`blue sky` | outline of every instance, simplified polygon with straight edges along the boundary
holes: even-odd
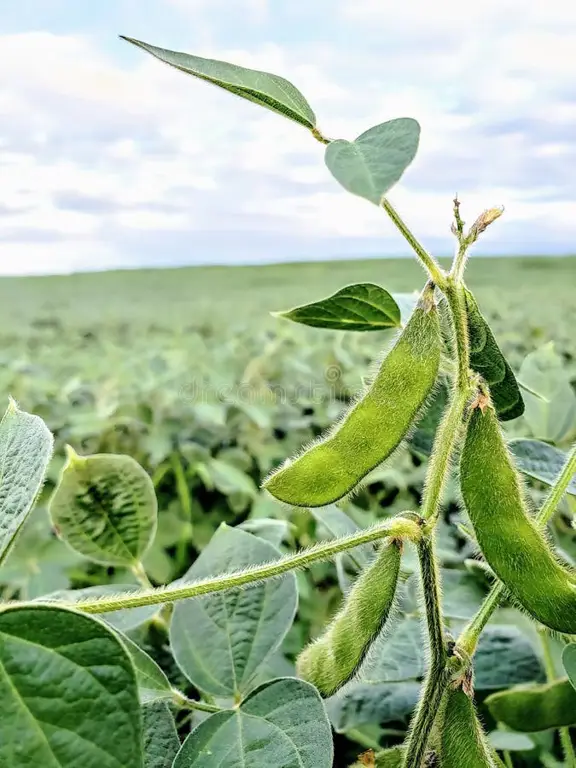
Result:
[[[0,274],[50,273],[102,268],[208,263],[246,263],[298,259],[407,254],[407,249],[381,210],[339,188],[323,164],[323,149],[301,127],[164,66],[117,38],[119,32],[160,46],[239,63],[286,76],[308,97],[327,136],[352,138],[378,122],[405,115],[420,121],[422,136],[418,157],[389,197],[425,244],[441,256],[450,253],[454,245],[449,230],[453,194],[459,192],[464,218],[471,222],[484,208],[505,205],[505,215],[486,232],[476,251],[486,253],[576,253],[576,5],[559,0],[528,4],[521,0],[490,0],[470,5],[454,0],[285,0],[17,0],[0,0]]]

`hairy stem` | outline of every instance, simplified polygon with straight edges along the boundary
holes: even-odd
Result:
[[[469,369],[470,361],[469,344],[468,323],[462,284],[455,283],[452,277],[448,277],[444,291],[451,313],[455,335],[457,362],[457,385],[460,390],[467,389],[469,385]]]
[[[468,255],[468,244],[465,238],[462,236],[459,242],[455,257],[450,271],[450,275],[456,283],[461,283],[463,278],[464,271]]]
[[[506,592],[505,586],[499,580],[494,585],[476,614],[462,632],[458,640],[458,645],[471,655],[474,653],[481,633],[499,604]],[[536,524],[543,530],[553,515],[572,478],[576,472],[576,443],[570,451],[554,485],[550,490],[547,497],[536,518]]]
[[[175,705],[182,709],[195,710],[210,713],[216,713],[222,711],[221,707],[204,702],[189,698],[180,692],[181,691],[174,690],[173,695],[173,701]]]
[[[336,555],[347,550],[388,536],[396,538],[418,541],[422,534],[421,525],[414,520],[399,516],[348,536],[321,543],[269,563],[251,566],[239,571],[231,572],[187,583],[176,583],[154,589],[108,597],[104,597],[70,603],[69,607],[88,613],[97,614],[141,606],[167,603],[229,590],[266,579],[276,577],[295,569],[306,567],[315,562],[330,559]]]
[[[446,275],[443,269],[433,256],[422,246],[392,205],[386,198],[382,198],[381,205],[397,228],[413,250],[434,283],[441,289],[444,287]]]
[[[407,741],[403,768],[420,768],[426,752],[430,735],[449,677],[447,666],[447,655],[444,641],[438,568],[434,550],[433,534],[422,538],[418,544],[418,555],[420,564],[421,580],[430,648],[430,663],[424,689],[410,727],[410,731]]]
[[[421,516],[427,520],[426,530],[433,528],[438,519],[443,492],[450,472],[451,461],[454,450],[461,428],[464,411],[471,394],[471,388],[469,384],[463,389],[458,388],[453,391],[449,405],[439,426],[435,437],[433,450],[429,461],[421,507]]]

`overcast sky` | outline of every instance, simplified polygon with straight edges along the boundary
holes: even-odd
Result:
[[[418,157],[389,197],[425,244],[441,255],[451,253],[451,198],[458,191],[464,216],[470,223],[483,208],[504,204],[505,216],[491,227],[476,250],[488,253],[576,253],[576,4],[564,1],[486,0],[476,3],[448,0],[100,0],[0,0],[0,274],[36,273],[169,264],[234,263],[406,253],[406,248],[381,210],[341,190],[323,164],[323,148],[300,126],[167,67],[116,37],[120,32],[161,46],[238,63],[286,76],[307,96],[326,136],[350,139],[375,124],[400,116],[415,117],[422,125]]]

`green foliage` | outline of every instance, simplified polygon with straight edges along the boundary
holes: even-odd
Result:
[[[415,157],[419,145],[420,127],[416,120],[409,118],[398,118],[373,127],[364,132],[353,141],[340,140],[329,142],[325,152],[325,163],[336,180],[348,191],[377,205],[381,204],[386,194],[400,179]]]
[[[172,768],[173,762],[180,747],[180,743],[172,714],[166,704],[162,702],[155,702],[142,707],[143,717],[144,739],[143,743],[145,756],[144,768]]]
[[[521,471],[549,486],[553,486],[561,471],[567,459],[566,453],[551,445],[538,440],[522,438],[515,438],[508,443],[516,464]],[[576,474],[566,488],[566,492],[576,496]]]
[[[91,768],[142,768],[142,726],[135,675],[130,659],[121,642],[106,625],[72,611],[46,606],[4,607],[0,614],[0,694],[3,704],[0,722],[0,764],[7,766],[41,765],[50,768],[76,768],[79,764]]]
[[[274,314],[308,326],[338,330],[361,331],[376,331],[400,326],[401,312],[392,295],[378,285],[367,283],[348,285],[326,299]]]

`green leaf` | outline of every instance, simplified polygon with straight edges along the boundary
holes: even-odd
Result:
[[[249,692],[251,682],[259,667],[279,646],[292,624],[297,604],[296,577],[291,573],[281,578],[259,583],[244,589],[215,595],[203,598],[179,601],[175,606],[170,628],[170,644],[177,663],[184,673],[200,690],[215,696],[236,696]],[[272,561],[280,556],[279,551],[269,543],[244,531],[222,525],[180,582],[199,579],[239,569],[249,565]]]
[[[131,639],[122,634],[121,639],[130,655],[135,670],[140,702],[146,704],[156,701],[174,698],[174,691],[166,675],[156,662]]]
[[[62,471],[59,482],[50,501],[50,516],[59,536],[73,549],[96,562],[108,565],[131,567],[140,561],[153,541],[157,523],[157,502],[152,480],[140,465],[128,455],[101,454],[79,457],[68,445],[68,459]]]
[[[361,283],[346,286],[327,298],[313,303],[299,306],[287,311],[272,313],[273,315],[286,318],[294,322],[314,327],[339,330],[362,331],[375,331],[401,326],[401,316],[400,309],[391,294],[376,284],[368,283]]]
[[[32,508],[43,482],[46,469],[51,458],[54,439],[42,419],[19,410],[12,399],[0,423],[0,564],[5,559]]]
[[[120,37],[140,48],[167,64],[183,72],[213,84],[245,99],[265,107],[294,121],[310,129],[314,129],[316,122],[315,114],[301,92],[287,80],[277,75],[247,68],[217,60],[209,59],[160,48],[132,38],[121,35]]]
[[[524,402],[517,382],[513,372],[500,350],[488,324],[482,315],[473,295],[469,290],[465,289],[465,295],[468,317],[468,327],[470,342],[470,366],[483,377],[489,386],[493,403],[500,420],[505,421],[520,417],[524,412]]]
[[[235,710],[228,710],[212,715],[195,728],[185,741],[173,764],[173,768],[236,768],[240,766],[265,766],[269,768],[331,768],[333,761],[333,749],[331,731],[319,694],[312,685],[292,678],[280,678],[264,684],[255,690]]]
[[[144,735],[144,768],[172,768],[173,762],[180,748],[180,743],[176,729],[174,719],[167,705],[163,702],[154,702],[146,705],[142,708]]]
[[[488,734],[488,740],[492,747],[497,750],[510,752],[515,751],[530,751],[534,749],[535,745],[532,739],[525,734],[514,733],[510,731],[496,730]]]
[[[448,387],[443,382],[437,388],[430,404],[414,430],[408,440],[411,450],[421,457],[427,459],[431,455],[435,434],[443,415],[446,406],[448,402],[449,394]]]
[[[355,533],[359,530],[359,526],[344,512],[338,507],[333,504],[322,508],[311,508],[310,511],[321,530],[321,539],[337,538]],[[358,572],[368,566],[375,556],[375,549],[373,545],[367,544],[356,547],[337,558],[350,561]]]
[[[106,595],[120,595],[124,593],[133,593],[139,590],[139,586],[135,584],[105,584],[74,590],[62,590],[43,596],[39,600],[43,602],[52,601],[66,602],[70,603]],[[122,632],[127,632],[146,623],[159,611],[161,606],[155,605],[148,605],[135,608],[123,609],[102,614],[101,618],[116,629]]]
[[[380,206],[385,195],[400,179],[415,157],[418,147],[420,135],[420,127],[417,121],[411,118],[398,118],[375,126],[358,136],[354,141],[340,140],[333,141],[326,147],[325,162],[334,177],[347,190]]]
[[[485,691],[532,682],[542,682],[544,678],[544,672],[539,658],[530,642],[518,627],[511,625],[489,625],[482,633],[474,659],[474,684],[477,690]]]
[[[0,721],[0,766],[35,766],[51,768],[142,768],[142,727],[135,674],[129,655],[113,631],[101,622],[79,613],[50,606],[7,607],[0,612],[0,699],[3,703]]]
[[[486,594],[486,590],[482,588],[477,579],[468,572],[460,570],[443,569],[442,573],[443,593],[443,609],[447,617],[451,619],[470,619],[479,608]]]
[[[570,643],[564,647],[562,654],[562,663],[568,677],[573,687],[576,688],[576,643]]]
[[[514,438],[507,443],[514,456],[516,465],[521,471],[539,481],[551,486],[555,484],[557,478],[563,467],[567,457],[566,453],[551,445],[534,439]],[[567,488],[568,493],[576,496],[576,474],[570,482]]]
[[[526,356],[521,366],[519,376],[526,385],[540,394],[540,397],[525,390],[526,411],[525,416],[534,437],[557,443],[570,436],[576,428],[576,394],[571,386],[569,373],[564,366],[562,358],[556,353],[552,342]]]
[[[251,518],[238,525],[237,528],[246,531],[267,541],[275,547],[279,547],[289,531],[289,526],[287,520],[280,520],[272,518],[259,518],[257,519]]]
[[[339,733],[344,733],[365,724],[400,722],[407,724],[419,698],[420,688],[420,683],[415,681],[404,681],[397,683],[376,683],[352,682],[325,702],[327,711],[335,731]]]

